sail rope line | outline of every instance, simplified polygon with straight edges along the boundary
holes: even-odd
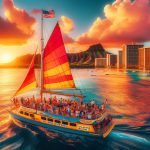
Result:
[[[77,83],[79,86],[82,85],[81,81],[79,77],[80,77],[78,71],[75,72],[75,73],[77,77]],[[82,96],[83,94],[81,88],[77,88],[77,90],[79,90]],[[79,80],[78,81],[78,79],[79,79]]]
[[[81,76],[79,75],[78,71],[76,71],[77,78],[77,82],[79,86],[83,84],[80,82],[81,81],[79,77]],[[82,91],[79,87],[78,90],[80,91],[81,95],[83,95]],[[76,56],[77,56],[77,55],[76,54]],[[80,58],[79,57],[79,59],[80,59]]]
[[[76,87],[76,90],[79,90],[80,91],[80,89]],[[80,82],[77,80],[78,83]],[[72,73],[72,70],[71,70],[71,73]],[[80,92],[82,96],[82,93]],[[69,50],[69,47],[68,50]],[[70,67],[70,68],[72,68]],[[69,52],[68,53],[69,53]],[[69,60],[69,59],[68,59]],[[71,62],[70,63],[71,63]],[[70,64],[69,64],[70,65]],[[76,74],[77,74],[77,73]],[[77,75],[78,76],[78,75]],[[75,82],[74,82],[75,83]],[[78,84],[77,85],[78,85]],[[75,93],[75,92],[74,92]]]

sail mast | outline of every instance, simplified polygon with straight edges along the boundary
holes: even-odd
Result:
[[[43,9],[41,12],[41,84],[40,89],[41,99],[42,101],[42,97],[43,93],[42,94],[43,90],[43,48],[44,44],[43,31]]]

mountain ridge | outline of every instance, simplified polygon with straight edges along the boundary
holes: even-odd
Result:
[[[105,58],[107,53],[108,53],[103,47],[101,44],[94,44],[96,45],[92,45],[85,51],[77,53],[67,53],[68,57],[71,67],[84,68],[90,67],[94,67],[95,58]],[[0,67],[5,68],[11,67],[18,68],[25,68],[29,66],[31,62],[33,55],[31,54],[27,54],[22,56],[16,58],[16,59],[11,62],[6,64],[0,65]],[[35,67],[39,68],[40,66],[41,55],[40,54],[36,54],[35,61]]]

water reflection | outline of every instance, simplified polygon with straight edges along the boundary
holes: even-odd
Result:
[[[0,78],[1,76],[0,85],[0,91],[1,89],[0,95],[0,99],[3,100],[8,100],[15,92],[20,85],[24,78],[26,74],[26,69],[1,69],[0,72]]]
[[[82,94],[86,95],[85,101],[90,101],[93,97],[96,101],[96,103],[101,104],[106,97],[109,101],[109,111],[112,113],[116,123],[116,127],[106,139],[96,139],[85,137],[67,134],[61,134],[50,132],[45,129],[41,128],[37,128],[32,126],[17,126],[13,124],[11,119],[8,114],[7,109],[10,105],[9,99],[17,89],[20,85],[26,73],[26,69],[1,69],[0,72],[1,79],[0,82],[0,115],[0,149],[29,149],[33,150],[50,149],[48,148],[55,149],[86,149],[86,150],[95,149],[144,149],[148,150],[150,146],[149,138],[150,134],[150,104],[149,97],[150,81],[149,77],[143,77],[140,73],[136,72],[123,72],[111,70],[103,69],[86,69],[78,70],[74,69],[73,72],[75,80],[77,87],[81,89]]]
[[[132,126],[137,126],[142,125],[145,123],[145,119],[149,117],[150,112],[149,105],[150,107],[149,94],[149,88],[146,86],[140,86],[142,85],[137,83],[142,82],[140,83],[144,82],[150,85],[148,81],[143,81],[142,79],[137,72],[133,73],[132,71],[132,75],[131,77],[131,73],[127,74],[122,73],[122,74],[118,73],[107,76],[103,74],[102,73],[101,75],[99,70],[97,70],[97,74],[99,75],[99,78],[97,78],[97,87],[99,90],[100,95],[103,97],[107,97],[110,101],[110,107],[113,113],[117,119],[116,120],[117,124],[128,124]],[[120,116],[124,116],[122,117],[120,119]]]

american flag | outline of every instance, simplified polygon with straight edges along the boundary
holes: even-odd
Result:
[[[53,10],[46,11],[48,10],[46,10],[42,10],[43,17],[46,18],[55,18],[55,11]]]

